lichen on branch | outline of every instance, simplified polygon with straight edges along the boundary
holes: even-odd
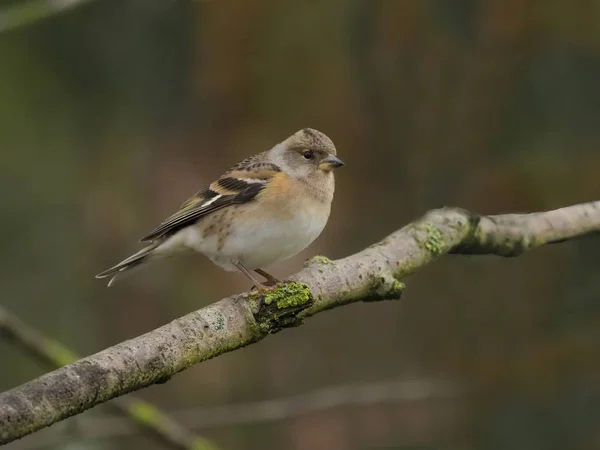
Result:
[[[176,373],[202,361],[256,342],[287,327],[301,325],[304,320],[317,313],[353,302],[398,299],[404,290],[403,278],[446,254],[488,254],[502,256],[514,256],[542,245],[560,242],[600,231],[600,200],[540,213],[483,216],[457,208],[443,208],[429,212],[422,218],[398,230],[379,242],[351,256],[335,261],[320,256],[308,261],[305,268],[271,291],[241,294],[225,298],[150,332],[63,367],[0,395],[0,444],[9,442],[106,401],[152,384],[166,381]]]

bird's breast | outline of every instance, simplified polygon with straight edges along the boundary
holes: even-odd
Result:
[[[210,245],[203,249],[205,254],[214,261],[227,269],[231,259],[237,259],[250,269],[261,268],[291,257],[295,255],[310,245],[320,234],[326,225],[329,214],[329,205],[303,205],[297,204],[295,208],[290,205],[282,206],[278,209],[266,209],[257,202],[240,210],[234,222],[218,248]]]

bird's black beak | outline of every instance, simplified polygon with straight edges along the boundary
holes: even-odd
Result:
[[[343,161],[337,157],[333,155],[331,155],[327,157],[320,161],[319,165],[319,169],[327,171],[331,171],[332,170],[340,167],[344,165]]]

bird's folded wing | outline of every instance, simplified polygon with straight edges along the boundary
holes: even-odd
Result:
[[[139,241],[152,241],[175,232],[185,226],[215,211],[231,205],[244,203],[252,200],[266,187],[270,180],[278,171],[274,166],[271,170],[265,170],[264,164],[260,171],[252,170],[252,167],[244,168],[237,166],[206,188],[187,200],[176,213],[169,217],[150,233]]]

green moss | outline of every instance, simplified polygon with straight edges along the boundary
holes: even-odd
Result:
[[[313,304],[313,298],[309,288],[305,283],[297,282],[286,282],[267,291],[249,293],[250,300],[257,302],[259,306],[258,310],[253,313],[260,336],[277,332],[284,328],[295,326],[299,324],[301,320],[298,316],[301,312]]]
[[[255,296],[250,295],[249,297],[249,301],[251,309],[255,312],[258,308],[258,303]]]
[[[372,284],[364,297],[363,301],[378,301],[384,299],[400,299],[405,288],[404,284],[395,278],[380,276],[376,276],[373,280]]]
[[[399,281],[394,279],[391,289],[389,291],[390,296],[395,296],[400,297],[402,294],[406,286],[405,284]]]
[[[276,304],[278,309],[284,309],[302,306],[310,301],[311,297],[310,289],[305,283],[295,282],[290,282],[276,288],[263,294],[264,301],[265,305]]]
[[[425,224],[423,228],[427,234],[427,238],[423,244],[423,245],[428,251],[434,255],[439,255],[443,253],[444,245],[443,236],[441,230],[437,227],[433,225],[429,224]]]
[[[320,255],[317,255],[310,258],[306,261],[305,260],[304,266],[307,267],[314,264],[321,265],[330,265],[334,263],[328,258],[324,256]]]

